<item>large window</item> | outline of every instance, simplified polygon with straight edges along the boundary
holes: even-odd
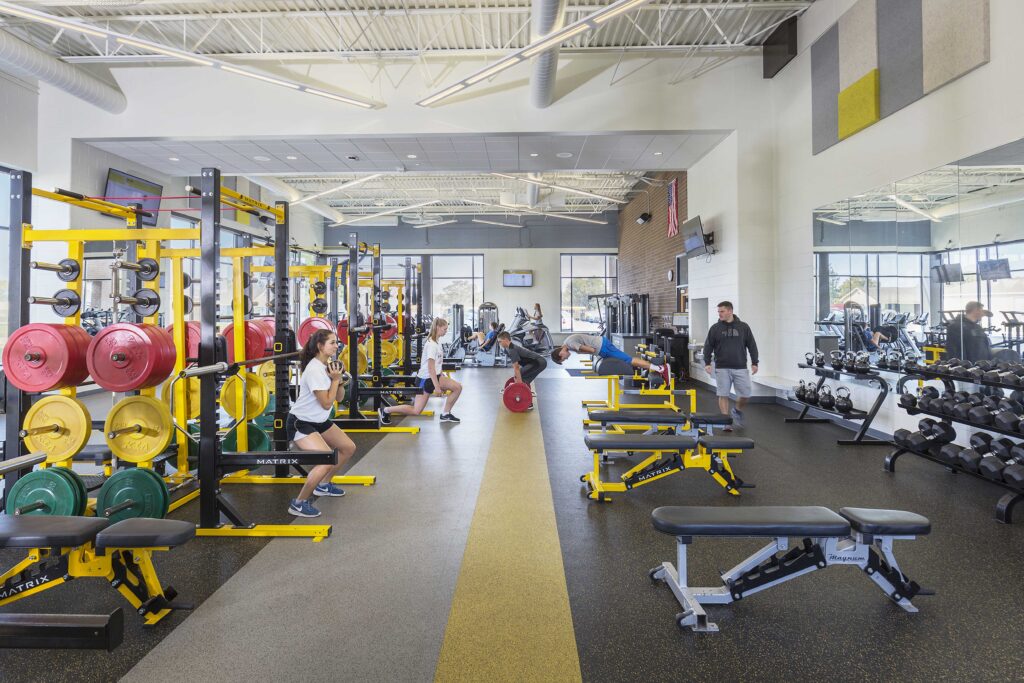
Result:
[[[464,322],[475,329],[477,308],[484,300],[484,288],[483,255],[435,255],[431,257],[431,310],[434,317],[448,317],[453,304],[461,304],[464,308]]]
[[[597,254],[561,254],[561,286],[560,327],[561,331],[598,331],[601,327],[598,300],[590,299],[591,295],[615,293],[617,289],[617,257],[613,255]]]
[[[1019,284],[1024,278],[1024,241],[1011,244],[952,250],[943,254],[938,261],[942,263],[960,263],[964,281],[944,284],[942,288],[942,311],[961,312],[968,301],[979,301],[995,314],[991,324],[1003,323],[1002,311],[1024,312],[1024,288]],[[1004,258],[1009,262],[1011,278],[994,280],[978,279],[978,261],[989,261]]]
[[[828,279],[828,292],[819,302],[819,316],[824,317],[831,311],[842,311],[846,302],[856,302],[867,312],[870,307],[877,306],[882,314],[888,311],[913,315],[919,315],[928,310],[929,294],[927,272],[928,255],[918,253],[886,253],[822,253],[816,263],[825,265]]]

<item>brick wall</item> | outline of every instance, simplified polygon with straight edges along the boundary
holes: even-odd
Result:
[[[667,182],[678,177],[678,220],[681,225],[687,218],[687,177],[685,172],[655,174],[655,178],[660,181],[657,185],[646,185],[646,194],[640,193],[631,202],[620,209],[619,228],[618,292],[623,293],[648,293],[650,298],[651,317],[670,316],[677,308],[675,280],[669,281],[665,274],[675,268],[675,256],[683,252],[682,236],[667,237],[668,206],[667,201]],[[643,225],[636,224],[636,217],[647,211],[653,218]]]

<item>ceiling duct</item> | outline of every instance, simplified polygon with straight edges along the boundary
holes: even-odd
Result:
[[[532,183],[527,185],[527,194],[526,203],[528,207],[533,208],[538,204],[540,197],[540,186]],[[541,174],[535,173],[528,174],[528,178],[539,181],[542,179]]]
[[[560,48],[556,47],[541,53],[536,57],[531,82],[531,98],[534,106],[538,108],[546,108],[552,103]],[[562,28],[565,17],[565,0],[533,0],[531,13],[532,17],[531,40],[536,40]]]
[[[121,114],[127,107],[127,98],[119,88],[115,87],[75,66],[68,64],[4,31],[0,31],[0,70],[22,79],[42,81],[96,106],[112,114]]]

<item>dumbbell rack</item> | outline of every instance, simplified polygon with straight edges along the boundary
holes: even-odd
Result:
[[[785,418],[785,423],[819,423],[832,422],[832,418],[807,417],[808,412],[812,409],[843,419],[861,421],[861,425],[853,439],[840,439],[836,441],[840,445],[865,446],[874,445],[891,445],[890,441],[882,440],[867,436],[867,431],[889,392],[889,383],[876,372],[855,372],[835,369],[830,367],[821,367],[804,363],[798,363],[799,368],[813,370],[819,379],[814,388],[816,393],[827,379],[840,380],[845,376],[874,381],[879,384],[879,393],[869,411],[855,410],[845,413],[827,409],[800,401],[803,407],[797,418]]]
[[[884,465],[885,472],[895,472],[896,461],[903,453],[910,453],[944,466],[953,473],[969,475],[999,487],[1007,491],[996,504],[996,518],[999,522],[1007,524],[1012,523],[1012,515],[1014,507],[1024,500],[1024,490],[1019,489],[1008,483],[987,478],[979,474],[945,462],[927,453],[911,450],[892,442],[890,444],[896,449],[885,458]],[[900,389],[905,381],[917,379],[940,379],[948,390],[955,391],[954,381],[1002,388],[1017,389],[1022,387],[983,381],[973,381],[966,378],[928,371],[915,371],[900,380]],[[989,432],[1020,438],[1024,437],[1023,433],[1001,429],[993,425],[985,425],[961,419],[942,413],[916,408],[904,408],[910,416],[925,415],[940,419],[950,424],[954,423],[966,425]]]

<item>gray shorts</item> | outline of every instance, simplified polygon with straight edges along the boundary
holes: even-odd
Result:
[[[728,397],[730,394],[730,389],[734,389],[737,397],[750,398],[752,391],[750,373],[748,369],[723,369],[715,368],[715,375],[717,386],[716,395],[720,397]]]

